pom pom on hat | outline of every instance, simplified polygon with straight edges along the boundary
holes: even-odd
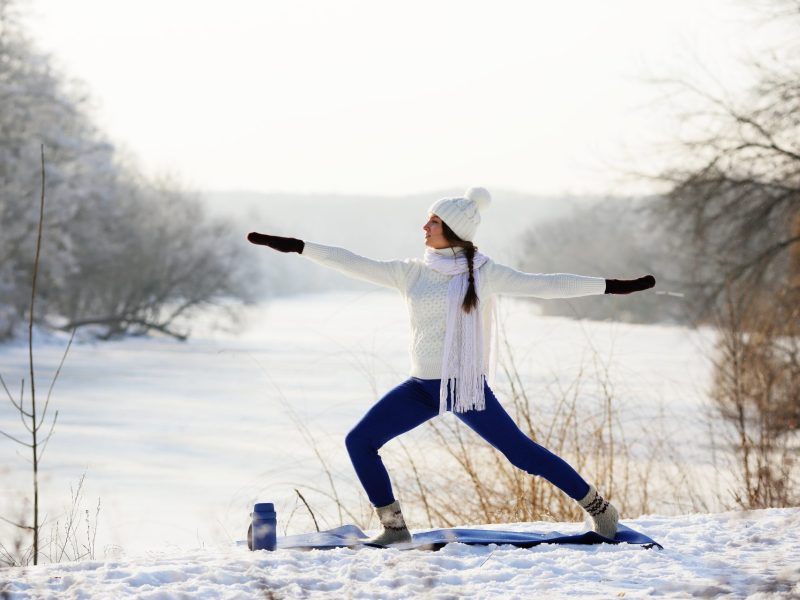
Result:
[[[477,204],[479,210],[482,211],[486,209],[491,203],[491,196],[488,190],[482,187],[471,187],[466,191],[464,196]]]
[[[481,221],[480,211],[488,207],[491,202],[491,194],[483,187],[472,187],[466,191],[464,197],[450,198],[444,198],[437,201],[430,207],[429,212],[438,215],[452,230],[460,239],[471,242],[476,234],[477,228]]]

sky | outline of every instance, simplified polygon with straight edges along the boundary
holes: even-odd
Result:
[[[770,41],[768,28],[758,28],[744,3],[731,0],[609,0],[565,0],[560,2],[415,0],[260,1],[154,0],[119,2],[104,0],[28,0],[29,30],[42,49],[52,52],[61,68],[88,88],[96,119],[115,144],[134,158],[146,173],[170,175],[199,190],[404,195],[435,189],[480,185],[541,194],[621,193],[647,191],[649,185],[623,175],[628,169],[651,170],[663,159],[658,145],[675,131],[675,107],[661,100],[665,89],[652,83],[654,76],[715,81],[733,91],[748,79],[740,64]]]

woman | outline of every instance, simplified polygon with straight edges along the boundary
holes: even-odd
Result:
[[[284,252],[296,252],[316,262],[361,279],[400,290],[408,304],[412,330],[410,378],[385,394],[347,435],[346,445],[356,472],[383,526],[383,531],[369,541],[380,545],[412,541],[378,450],[391,439],[410,430],[448,409],[507,457],[517,467],[548,480],[578,502],[593,518],[593,530],[612,540],[617,530],[618,511],[567,463],[524,435],[498,402],[486,381],[492,313],[492,297],[499,294],[530,296],[545,298],[566,298],[597,294],[625,294],[654,287],[655,279],[650,275],[634,280],[615,280],[567,274],[536,274],[520,272],[496,263],[478,251],[472,241],[481,220],[480,214],[492,201],[485,188],[470,188],[463,197],[440,199],[430,207],[428,222],[424,225],[426,250],[423,259],[379,261],[365,258],[340,248],[252,232],[247,240]]]

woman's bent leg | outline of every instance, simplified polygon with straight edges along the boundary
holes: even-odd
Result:
[[[419,382],[412,378],[407,380],[391,390],[376,403],[346,436],[345,443],[358,477],[372,504],[378,508],[394,503],[394,498],[389,477],[378,452],[381,447],[395,437],[414,428],[437,415],[438,397],[435,406],[429,394]]]
[[[500,404],[487,384],[484,387],[486,403],[486,409],[482,411],[470,411],[454,414],[509,459],[512,464],[531,474],[545,478],[576,500],[584,498],[591,487],[567,462],[535,442],[521,431]]]

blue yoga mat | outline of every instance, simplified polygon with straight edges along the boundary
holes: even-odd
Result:
[[[614,540],[610,540],[596,533],[590,531],[577,534],[565,534],[558,532],[527,532],[503,530],[471,529],[457,528],[414,532],[412,543],[393,546],[402,549],[418,549],[437,550],[448,543],[455,542],[477,545],[498,544],[509,544],[525,548],[545,543],[570,544],[628,543],[645,547],[663,549],[663,547],[649,537],[624,525],[620,524]],[[366,543],[367,535],[355,525],[345,525],[340,527],[326,531],[281,537],[277,538],[277,549],[328,549],[344,547],[381,547]]]

